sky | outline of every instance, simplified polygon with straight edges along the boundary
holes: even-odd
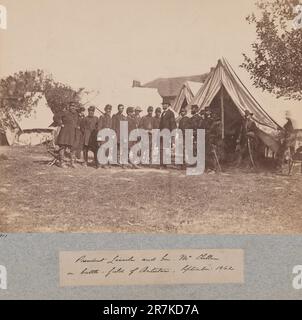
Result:
[[[109,91],[113,88],[131,86],[134,79],[144,83],[159,77],[169,77],[202,74],[208,72],[221,56],[225,56],[259,102],[279,122],[283,121],[284,110],[292,108],[294,116],[302,119],[302,102],[284,101],[253,87],[247,72],[238,66],[243,62],[242,52],[251,54],[251,44],[255,39],[255,28],[246,22],[245,17],[256,10],[255,0],[216,0],[100,0],[1,0],[1,4],[6,6],[8,13],[8,30],[0,30],[0,78],[21,70],[31,70],[40,68],[52,74],[56,80],[70,85],[76,88],[83,87],[92,90]]]

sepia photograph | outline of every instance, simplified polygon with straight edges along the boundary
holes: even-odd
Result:
[[[243,1],[177,0],[86,0],[63,1],[55,0],[2,0],[0,8],[0,233],[109,233],[186,234],[281,235],[302,233],[302,5],[298,0],[247,0]]]

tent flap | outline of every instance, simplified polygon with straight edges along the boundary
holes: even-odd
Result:
[[[190,105],[196,104],[200,107],[200,111],[206,107],[209,107],[215,97],[223,86],[231,98],[241,115],[243,115],[245,110],[247,110],[254,114],[253,118],[258,124],[271,129],[277,129],[279,126],[265,111],[255,99],[241,81],[228,62],[224,59],[218,61],[216,68],[212,70],[205,82],[191,102]]]
[[[203,83],[198,82],[186,81],[183,85],[173,105],[173,108],[178,114],[183,106],[187,106],[192,101],[194,97],[201,87]]]

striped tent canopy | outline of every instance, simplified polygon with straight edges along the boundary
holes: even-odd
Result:
[[[186,81],[182,86],[177,97],[176,98],[174,103],[172,107],[177,113],[179,113],[181,109],[187,107],[193,99],[197,92],[198,92],[202,85],[202,83],[200,82]]]
[[[220,59],[215,69],[212,69],[204,84],[197,93],[189,105],[198,105],[201,111],[206,107],[211,107],[212,103],[214,100],[222,90],[238,111],[242,117],[246,109],[253,114],[253,120],[263,129],[270,129],[276,130],[279,126],[275,120],[265,111],[248,90],[235,72],[225,58]],[[233,108],[232,111],[236,111]]]

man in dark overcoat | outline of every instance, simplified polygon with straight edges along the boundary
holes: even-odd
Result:
[[[111,118],[112,106],[109,104],[107,104],[104,109],[104,114],[103,114],[99,117],[98,124],[98,132],[103,129],[112,129],[112,116]],[[98,144],[98,148],[106,142],[104,141],[99,141]],[[101,167],[105,169],[107,167],[104,165]],[[110,166],[111,165],[108,165],[108,169]]]
[[[84,157],[84,166],[87,167],[88,161],[88,153],[90,149],[94,154],[94,159],[96,168],[98,168],[97,153],[97,140],[96,142],[97,136],[98,119],[99,118],[94,115],[95,111],[95,107],[91,105],[88,109],[88,114],[89,115],[84,118],[82,127],[83,133],[83,143],[84,147],[83,151]]]
[[[75,160],[76,138],[76,129],[80,127],[78,113],[76,107],[76,103],[71,101],[67,110],[59,113],[54,117],[55,122],[57,123],[60,128],[60,131],[56,143],[60,146],[59,155],[59,167],[65,167],[63,161],[65,150],[68,149],[70,150],[70,158],[71,162],[70,163],[71,167],[75,168]]]
[[[120,161],[120,122],[122,121],[126,121],[126,117],[123,113],[124,111],[124,106],[123,104],[119,104],[118,107],[118,112],[112,116],[112,129],[115,131],[117,140],[117,158],[118,164]]]
[[[128,122],[128,139],[129,139],[131,132],[137,129],[138,128],[137,121],[135,114],[135,109],[132,107],[128,107],[126,111],[127,115],[126,121]],[[136,164],[132,164],[131,161],[131,157],[132,155],[130,151],[132,147],[136,142],[130,141],[128,141],[128,159],[130,164],[133,168],[137,169],[139,168]]]
[[[165,100],[162,104],[163,110],[160,121],[159,128],[160,130],[167,129],[171,132],[175,129],[177,128],[177,126],[174,112],[171,109],[171,103],[166,101]],[[165,150],[163,144],[163,140],[161,137],[160,142],[160,162],[161,168],[165,168],[166,166],[163,162],[163,158]],[[173,146],[170,146],[171,150],[172,149],[171,147]]]

